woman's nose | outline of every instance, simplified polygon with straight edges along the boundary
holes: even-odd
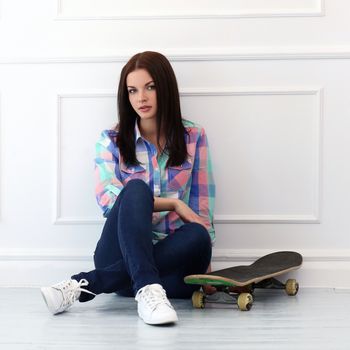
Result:
[[[145,93],[141,91],[139,95],[139,101],[142,102],[146,101],[146,97]]]

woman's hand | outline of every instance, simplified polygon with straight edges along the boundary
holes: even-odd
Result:
[[[203,285],[202,288],[205,294],[209,295],[214,294],[217,290],[214,286],[208,285]],[[206,273],[208,273],[212,272],[211,264],[209,264],[208,268]]]
[[[174,211],[178,214],[182,221],[186,222],[184,223],[194,222],[198,223],[204,226],[205,228],[205,223],[203,219],[197,214],[187,205],[182,201],[181,200],[177,200],[174,207]]]

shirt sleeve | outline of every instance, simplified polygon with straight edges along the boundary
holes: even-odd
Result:
[[[211,159],[209,150],[207,137],[203,128],[201,128],[199,137],[197,141],[194,163],[192,173],[192,181],[189,200],[189,207],[195,212],[204,220],[206,228],[207,228],[213,245],[215,239],[215,232],[213,224],[213,220],[215,199],[215,185],[213,176]]]
[[[106,131],[102,133],[101,137],[96,144],[95,173],[95,179],[96,183],[95,190],[97,202],[103,212],[103,216],[107,217],[109,212],[112,208],[119,194],[123,188],[123,186],[120,175],[119,166],[119,153],[117,147],[113,142]]]

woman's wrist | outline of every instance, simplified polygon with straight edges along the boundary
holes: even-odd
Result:
[[[179,207],[180,206],[182,201],[178,199],[173,199],[173,201],[174,209],[172,209],[176,212]]]
[[[154,197],[154,210],[155,212],[164,211],[176,211],[176,210],[178,207],[179,202],[182,202],[178,199],[170,198]]]

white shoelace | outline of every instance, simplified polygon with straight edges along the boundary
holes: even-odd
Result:
[[[135,297],[136,300],[138,301],[142,298],[146,303],[151,310],[153,310],[160,304],[166,304],[170,307],[172,307],[167,298],[165,290],[159,285],[153,285],[155,284],[151,285],[148,285],[140,289],[137,293]]]
[[[85,292],[96,296],[97,295],[81,287],[87,286],[89,284],[87,280],[85,279],[81,279],[78,283],[78,285],[74,286],[72,285],[72,281],[66,282],[68,281],[63,281],[55,285],[54,288],[62,291],[63,299],[63,301],[62,306],[71,305],[75,302],[80,294],[79,292]]]

